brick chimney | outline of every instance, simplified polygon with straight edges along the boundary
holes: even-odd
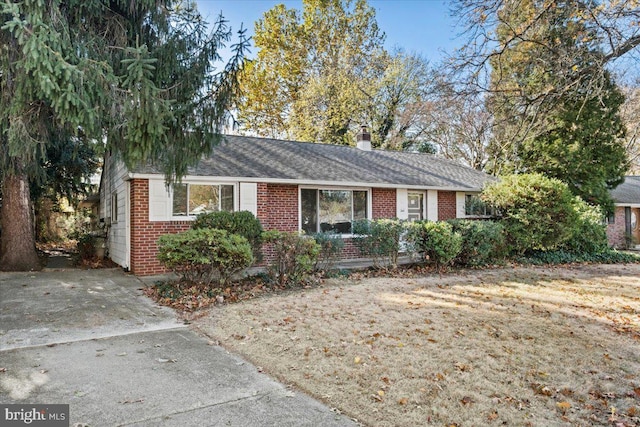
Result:
[[[371,136],[368,130],[366,125],[362,125],[360,130],[356,136],[357,148],[364,151],[371,151]]]

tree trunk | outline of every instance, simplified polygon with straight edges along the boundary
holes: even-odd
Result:
[[[35,248],[35,237],[28,180],[25,172],[13,175],[5,176],[2,189],[2,205],[0,209],[0,271],[23,271],[40,270],[42,267]]]

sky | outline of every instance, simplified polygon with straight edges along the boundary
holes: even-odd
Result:
[[[459,30],[454,28],[455,18],[450,18],[447,0],[369,0],[368,4],[376,10],[376,18],[379,26],[386,36],[385,48],[390,49],[399,47],[410,53],[417,53],[434,63],[446,57],[444,51],[452,52],[454,48],[461,44],[461,39],[456,37]],[[284,3],[287,7],[302,10],[302,1],[250,0],[197,0],[198,8],[202,15],[212,23],[221,12],[235,32],[242,23],[247,30],[247,34],[252,35],[255,21],[263,16],[262,14],[277,4]],[[256,49],[252,48],[250,57],[256,54]]]

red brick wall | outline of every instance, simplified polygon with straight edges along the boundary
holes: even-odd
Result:
[[[456,218],[457,211],[456,206],[456,193],[451,191],[438,191],[438,220],[441,221]]]
[[[608,224],[606,229],[607,237],[609,245],[618,248],[623,248],[626,246],[625,235],[626,230],[625,223],[625,207],[616,207],[614,213],[614,224]]]
[[[140,179],[133,179],[130,187],[131,209],[131,262],[130,269],[134,274],[142,276],[166,273],[166,271],[156,258],[157,252],[157,240],[161,235],[182,232],[188,230],[191,225],[191,221],[149,221],[149,187],[148,180]],[[299,231],[298,185],[289,185],[258,183],[257,192],[257,216],[265,230]],[[390,189],[372,188],[372,219],[396,218],[396,189]],[[360,253],[351,240],[346,239],[342,257],[346,259],[359,257]],[[270,259],[269,248],[265,248],[265,259]],[[453,212],[455,217],[455,193],[453,193]]]
[[[394,189],[373,188],[371,192],[372,196],[372,219],[388,219],[397,217],[396,202],[396,190]]]
[[[295,231],[299,230],[298,185],[291,185],[269,184],[260,183],[258,186],[258,218],[261,222],[265,230]]]
[[[149,222],[149,181],[145,179],[135,179],[131,181],[130,189],[131,211],[131,240],[130,269],[134,274],[142,276],[147,275],[161,274],[167,272],[157,259],[157,240],[161,235],[187,231],[190,227],[191,221],[173,221]]]

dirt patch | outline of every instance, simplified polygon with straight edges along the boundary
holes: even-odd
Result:
[[[640,265],[628,265],[596,265],[556,268],[514,268],[486,271],[464,271],[452,275],[394,279],[334,280],[319,288],[272,296],[216,308],[195,322],[196,326],[231,350],[241,353],[264,371],[311,394],[368,426],[452,425],[602,425],[631,426],[640,424]]]

